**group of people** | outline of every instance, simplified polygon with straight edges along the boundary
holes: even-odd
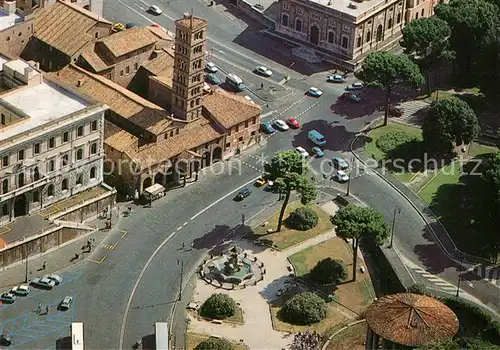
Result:
[[[39,303],[37,308],[36,313],[40,315],[42,312],[42,305],[43,304]],[[46,305],[45,308],[45,314],[48,314],[49,313],[51,309],[50,305]]]
[[[293,344],[293,349],[308,350],[315,350],[319,348],[321,339],[319,334],[315,331],[311,332],[308,330],[303,333],[299,332],[295,334]]]

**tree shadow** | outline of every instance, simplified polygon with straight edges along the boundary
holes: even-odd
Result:
[[[417,255],[419,257],[419,261],[423,264],[428,272],[432,274],[437,274],[441,273],[448,268],[455,266],[455,265],[451,260],[447,258],[443,258],[444,253],[441,247],[437,244],[429,226],[425,226],[422,236],[430,243],[428,244],[423,244],[414,246],[414,251]]]
[[[283,297],[278,295],[278,291],[294,286],[294,277],[286,276],[280,276],[266,285],[264,287],[259,293],[267,302],[273,306],[280,306],[283,304],[278,301]],[[290,293],[294,291],[299,287],[294,287],[289,290]]]
[[[294,140],[292,142],[293,147],[303,146],[309,153],[314,145],[309,139],[308,136],[309,131],[316,130],[324,136],[326,140],[326,144],[320,148],[324,150],[339,151],[344,151],[347,147],[355,135],[355,133],[349,131],[342,125],[336,125],[326,120],[313,120],[315,121],[308,122],[303,125],[299,133],[294,136]]]
[[[240,239],[247,233],[251,232],[251,227],[243,225],[238,225],[232,228],[227,225],[216,225],[213,229],[201,237],[194,240],[193,243],[193,249],[208,249],[210,254],[220,254],[224,249],[227,245],[234,244],[233,241]]]

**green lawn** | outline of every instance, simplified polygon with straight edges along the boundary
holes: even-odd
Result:
[[[455,162],[448,165],[440,171],[437,175],[429,180],[420,190],[418,194],[427,204],[431,204],[433,200],[434,196],[438,190],[440,186],[444,185],[453,184],[458,184],[461,175],[461,171],[459,162]]]
[[[281,208],[269,218],[264,221],[269,223],[266,227],[262,223],[253,229],[253,232],[246,237],[255,240],[259,240],[280,250],[282,250],[290,247],[333,229],[333,225],[330,219],[330,215],[316,205],[310,205],[311,208],[317,213],[319,218],[317,226],[309,230],[304,231],[300,231],[288,228],[284,223],[281,232],[267,233],[267,230],[271,228],[276,229]],[[291,212],[298,208],[303,206],[299,200],[288,204],[285,212],[284,219],[288,217]]]
[[[476,142],[473,142],[470,147],[469,152],[469,154],[473,157],[475,157],[491,153],[495,153],[500,151],[499,147],[491,146],[487,145]]]
[[[186,335],[186,348],[187,350],[191,350],[195,349],[198,344],[205,340],[209,338],[209,335],[197,333],[188,332]],[[249,349],[244,343],[232,342],[231,342],[234,350],[245,350]]]

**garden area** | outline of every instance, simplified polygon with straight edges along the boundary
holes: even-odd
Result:
[[[186,349],[189,350],[247,350],[248,348],[245,344],[238,342],[230,341],[223,338],[219,338],[210,336],[206,334],[202,334],[198,333],[188,332],[186,336]]]
[[[330,215],[323,210],[318,206],[313,204],[305,206],[300,203],[300,201],[296,201],[289,204],[285,211],[284,218],[284,224],[280,232],[274,232],[277,226],[280,212],[278,211],[257,227],[253,228],[253,232],[246,237],[261,242],[279,250],[283,250],[312,238],[333,229],[333,225],[330,220]],[[310,208],[313,212],[317,214],[317,224],[310,229],[302,230],[297,229],[289,219],[291,213],[300,208]],[[274,231],[269,233],[270,228]]]
[[[366,322],[361,322],[349,326],[334,336],[332,338],[330,342],[326,348],[326,350],[364,350],[365,348],[366,335],[367,327]]]

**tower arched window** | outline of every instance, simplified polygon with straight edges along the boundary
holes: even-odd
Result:
[[[299,32],[303,31],[302,30],[302,21],[299,19],[297,19],[295,25],[295,30]]]
[[[4,194],[8,192],[9,188],[9,186],[8,179],[4,179],[2,182],[2,193]]]
[[[282,25],[284,26],[288,26],[288,19],[289,19],[288,15],[284,14],[282,16]]]
[[[54,196],[54,185],[52,184],[50,184],[47,189],[47,196],[49,197]]]

